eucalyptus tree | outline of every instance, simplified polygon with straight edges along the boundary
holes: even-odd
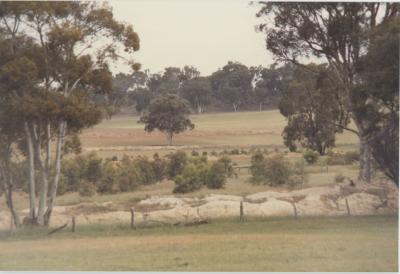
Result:
[[[260,10],[257,14],[258,17],[271,17],[272,21],[260,25],[258,29],[266,33],[266,45],[268,50],[272,52],[278,61],[290,62],[301,65],[301,58],[311,56],[323,58],[334,70],[333,76],[343,91],[346,99],[346,106],[357,128],[354,132],[358,135],[360,142],[360,180],[371,181],[371,162],[372,158],[371,149],[368,140],[368,134],[367,129],[370,123],[364,116],[354,115],[359,104],[365,104],[362,99],[358,101],[352,100],[354,93],[353,85],[357,82],[356,65],[362,56],[368,51],[369,41],[368,32],[379,25],[399,15],[399,3],[344,3],[340,2],[320,3],[302,3],[266,2],[262,1]]]
[[[30,218],[32,223],[48,224],[56,198],[60,175],[62,154],[66,136],[77,133],[84,128],[99,122],[102,116],[102,109],[89,99],[91,94],[110,93],[112,89],[112,75],[109,69],[110,62],[122,60],[136,70],[140,66],[132,60],[131,55],[139,49],[139,37],[131,26],[118,22],[113,16],[111,9],[107,5],[94,2],[0,2],[0,28],[11,45],[10,52],[14,57],[7,63],[2,66],[2,70],[9,68],[6,77],[13,79],[11,68],[17,71],[29,68],[36,82],[28,88],[16,88],[11,85],[6,89],[13,95],[14,110],[23,120],[24,135],[30,170]],[[13,48],[18,44],[18,39],[25,36],[32,42],[35,48],[35,54],[22,59],[17,56]],[[34,195],[37,179],[34,170],[36,165],[40,172],[39,206],[36,213]],[[54,146],[55,156],[51,154]],[[54,174],[53,179],[49,174]]]

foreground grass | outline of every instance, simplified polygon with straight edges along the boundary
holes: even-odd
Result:
[[[257,219],[241,224],[233,220],[223,220],[215,221],[210,224],[196,227],[166,227],[144,228],[133,231],[127,227],[93,226],[79,227],[77,232],[73,234],[67,231],[60,232],[51,236],[46,236],[46,231],[39,229],[33,231],[21,230],[10,236],[8,231],[0,233],[0,270],[84,270],[191,271],[397,271],[398,241],[397,216],[370,216],[364,217],[318,218],[291,219],[285,218]]]

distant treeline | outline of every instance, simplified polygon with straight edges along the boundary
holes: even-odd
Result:
[[[140,114],[146,109],[152,99],[159,95],[168,94],[176,94],[189,102],[194,113],[200,113],[211,111],[261,110],[273,108],[277,108],[280,100],[287,87],[293,72],[293,65],[288,64],[280,67],[272,65],[268,68],[262,67],[248,67],[238,62],[228,62],[224,67],[207,76],[201,76],[199,71],[194,66],[186,66],[182,68],[174,67],[166,67],[163,72],[153,73],[147,71],[137,71],[130,74],[119,73],[113,77],[113,93],[105,99],[112,104],[115,113],[125,108],[133,108]]]

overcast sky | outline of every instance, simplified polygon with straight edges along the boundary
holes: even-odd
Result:
[[[141,42],[141,50],[135,54],[135,59],[142,64],[142,69],[148,69],[152,72],[158,72],[169,66],[183,67],[185,65],[192,65],[199,69],[203,75],[208,75],[224,65],[229,61],[238,61],[250,66],[262,65],[267,66],[273,62],[272,56],[265,48],[264,35],[255,32],[254,27],[261,20],[255,17],[257,7],[248,5],[249,1],[242,0],[118,0],[114,0],[109,2],[113,9],[115,18],[131,24],[139,35]],[[115,67],[113,71],[123,70],[123,67]]]

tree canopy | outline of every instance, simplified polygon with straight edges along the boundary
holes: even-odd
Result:
[[[194,125],[188,117],[190,110],[188,103],[174,94],[165,94],[157,97],[151,102],[146,112],[140,118],[139,122],[145,124],[145,131],[151,132],[157,129],[158,130],[166,134],[167,140],[169,145],[173,144],[172,143],[172,139],[174,134],[180,133],[188,129],[192,130],[194,127]]]

